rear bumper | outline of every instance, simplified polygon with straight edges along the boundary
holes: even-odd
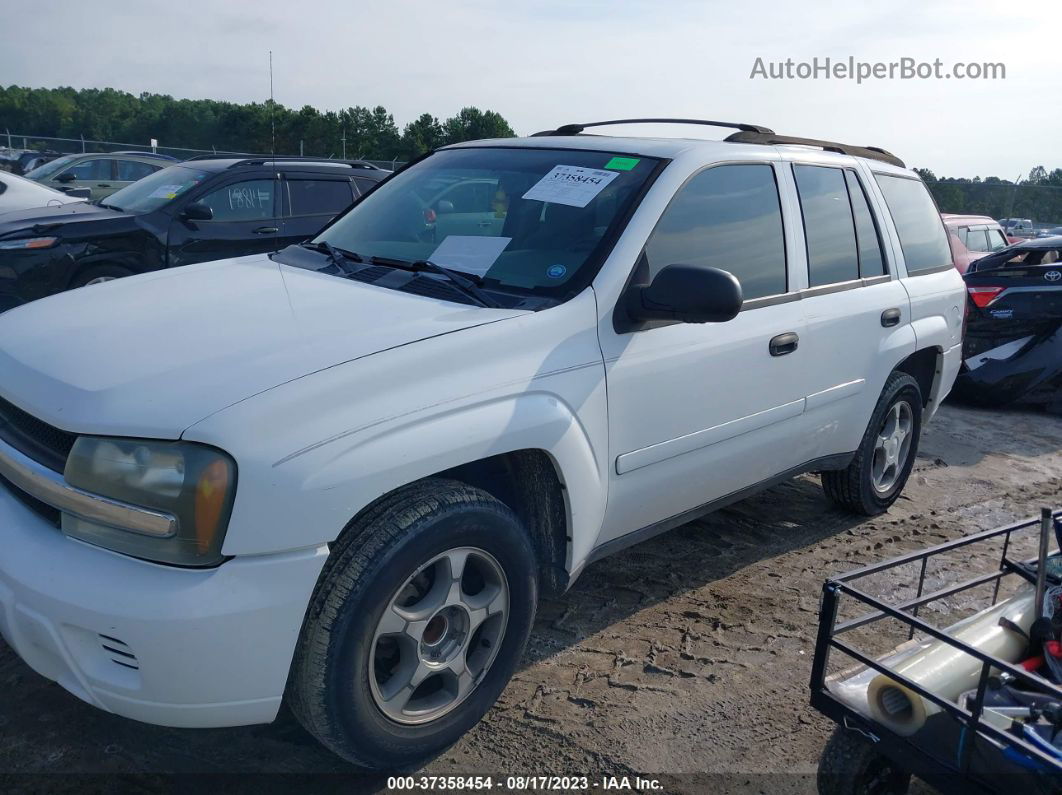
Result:
[[[1062,326],[1048,334],[1019,339],[1016,346],[1010,343],[1001,345],[966,362],[957,380],[955,390],[956,397],[968,402],[986,405],[1003,405],[1008,403],[1025,401],[1050,405],[1062,405]]]
[[[328,553],[326,547],[268,556],[236,558],[210,571],[178,569],[135,560],[67,538],[0,487],[0,635],[29,666],[83,700],[109,712],[153,724],[181,727],[217,727],[269,722],[276,717],[308,601]]]

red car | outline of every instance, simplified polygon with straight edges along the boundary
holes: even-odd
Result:
[[[986,216],[951,214],[943,213],[941,216],[948,231],[954,262],[960,273],[965,273],[971,262],[1011,244],[998,222]]]

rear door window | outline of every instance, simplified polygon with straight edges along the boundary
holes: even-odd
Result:
[[[138,161],[128,160],[117,160],[118,176],[118,180],[127,181],[136,181],[158,170],[161,166],[155,166]]]
[[[358,190],[359,194],[365,194],[377,185],[377,181],[364,178],[355,177],[354,180]]]
[[[765,164],[734,164],[708,168],[691,178],[672,199],[646,244],[645,252],[652,276],[672,264],[708,265],[731,272],[741,283],[744,299],[749,300],[785,293],[787,289],[786,256],[779,196],[773,168]]]
[[[988,229],[989,249],[991,251],[996,251],[1006,247],[1010,244],[1001,230],[997,229]]]
[[[879,232],[861,183],[854,171],[845,169],[845,175],[855,221],[859,260],[859,274],[863,279],[884,275],[886,271]]]
[[[290,178],[286,180],[289,205],[288,216],[323,215],[333,216],[345,209],[352,203],[354,197],[349,180],[335,180]]]
[[[967,249],[976,252],[985,252],[990,250],[988,239],[984,228],[968,228],[966,232],[964,241]]]
[[[859,279],[859,263],[854,221],[843,169],[795,164],[794,169],[804,223],[809,275],[809,286],[814,287]]]
[[[909,276],[953,266],[950,245],[937,207],[923,182],[919,179],[880,173],[875,173],[876,180],[882,192],[896,228]]]

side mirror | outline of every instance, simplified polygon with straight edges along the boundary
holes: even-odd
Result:
[[[54,179],[58,182],[65,183],[70,183],[76,180],[76,176],[71,172],[66,172],[61,174]]]
[[[69,188],[64,191],[67,196],[78,198],[90,199],[92,195],[91,188],[85,187],[80,188]]]
[[[199,201],[194,201],[187,204],[181,213],[181,219],[193,221],[209,221],[213,219],[213,212],[211,207],[204,203]]]
[[[446,214],[454,212],[454,206],[452,202],[448,200],[440,200],[437,205],[437,214]]]
[[[627,293],[627,310],[631,318],[637,320],[670,320],[689,323],[725,322],[735,317],[741,310],[743,298],[740,282],[730,272],[707,266],[673,264],[660,271],[648,286],[632,286]]]

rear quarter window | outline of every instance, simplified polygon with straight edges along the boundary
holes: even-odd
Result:
[[[937,207],[924,183],[919,179],[876,173],[875,178],[884,196],[899,237],[901,247],[909,276],[953,266],[950,245]]]

